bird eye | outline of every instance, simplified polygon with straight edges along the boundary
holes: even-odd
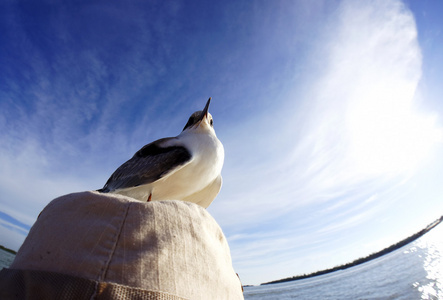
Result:
[[[210,125],[213,126],[213,119],[210,120]]]

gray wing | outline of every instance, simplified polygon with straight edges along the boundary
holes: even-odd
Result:
[[[164,142],[176,138],[164,138],[146,145],[136,152],[132,158],[120,166],[110,177],[103,188],[97,191],[107,193],[119,189],[139,186],[140,185],[151,183],[163,177],[178,167],[183,165],[190,161],[192,156],[188,150],[182,146],[161,147]]]

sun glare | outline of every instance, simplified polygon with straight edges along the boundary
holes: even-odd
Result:
[[[350,139],[351,158],[359,172],[375,175],[380,174],[389,174],[393,175],[414,170],[428,154],[433,146],[442,139],[442,130],[436,128],[434,116],[420,114],[414,107],[413,99],[415,84],[399,83],[395,86],[372,86],[367,90],[360,90],[354,99],[358,99],[351,104],[348,113],[347,122]]]

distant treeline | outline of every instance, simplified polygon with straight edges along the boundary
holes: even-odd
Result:
[[[380,251],[358,259],[346,264],[334,267],[329,269],[318,271],[313,273],[300,275],[264,283],[260,284],[263,285],[279,283],[298,280],[317,276],[322,275],[340,270],[342,270],[361,264],[382,256],[389,253],[410,243],[417,239],[432,229],[443,221],[443,216],[438,219],[430,224],[424,229],[401,241],[395,244]]]
[[[13,250],[5,247],[1,245],[0,244],[0,249],[13,254],[16,254],[16,251]]]

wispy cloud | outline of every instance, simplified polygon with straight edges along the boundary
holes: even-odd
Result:
[[[403,181],[410,177],[429,151],[441,140],[442,132],[437,126],[435,116],[418,111],[416,89],[421,76],[421,56],[414,19],[410,11],[399,1],[342,1],[325,25],[322,35],[311,52],[311,74],[317,74],[302,93],[294,92],[279,103],[280,110],[276,110],[266,117],[246,125],[238,135],[240,140],[231,142],[245,150],[236,154],[236,160],[225,169],[226,181],[222,204],[215,208],[222,212],[214,212],[231,232],[237,232],[239,227],[246,228],[260,227],[262,237],[246,232],[242,236],[233,235],[231,246],[240,267],[268,264],[270,273],[272,268],[281,268],[296,273],[314,270],[296,269],[290,263],[300,250],[310,252],[320,240],[323,246],[337,247],[336,241],[327,240],[329,235],[346,237],[360,227],[371,223],[404,194]],[[248,275],[259,281],[269,276],[249,271]],[[238,211],[242,218],[234,219],[226,211]],[[318,227],[312,228],[301,226],[301,222],[317,223]],[[352,255],[364,255],[364,251],[376,251],[376,249],[359,249]],[[329,259],[325,255],[320,265],[328,265]],[[347,241],[349,246],[358,244],[357,239]],[[300,232],[291,228],[304,228],[307,232]]]
[[[416,89],[421,73],[421,55],[417,40],[414,20],[410,12],[398,1],[381,2],[377,5],[344,1],[325,28],[329,28],[314,50],[316,63],[324,66],[305,93],[300,101],[278,105],[286,110],[274,110],[267,119],[254,120],[235,133],[241,140],[232,141],[240,150],[232,166],[228,164],[230,181],[242,183],[234,193],[240,193],[244,190],[257,194],[251,201],[265,205],[271,194],[274,199],[282,190],[284,194],[307,196],[301,192],[308,190],[311,197],[320,199],[324,193],[328,199],[340,190],[344,193],[358,184],[388,175],[403,175],[405,170],[394,168],[387,170],[382,167],[384,161],[396,158],[391,148],[395,148],[396,155],[400,156],[398,164],[405,163],[402,154],[409,150],[399,148],[418,143],[427,149],[439,141],[441,130],[436,127],[435,117],[418,113],[414,102]],[[296,201],[282,199],[284,206],[291,208],[298,205]],[[380,169],[372,169],[370,164],[364,165],[365,160],[380,165]],[[246,201],[233,200],[238,206]],[[401,140],[388,138],[401,135]],[[417,160],[423,156],[418,153]],[[413,155],[413,150],[408,157]]]
[[[133,113],[144,100],[142,94],[151,86],[158,83],[158,74],[163,72],[162,60],[146,59],[153,41],[143,35],[167,30],[169,22],[161,22],[152,27],[147,25],[141,9],[126,7],[126,13],[132,14],[132,18],[119,19],[120,12],[117,8],[92,6],[73,11],[67,6],[61,5],[54,8],[58,13],[46,15],[26,12],[31,7],[11,5],[7,19],[2,20],[14,31],[7,31],[7,49],[16,53],[2,53],[11,61],[2,65],[2,74],[0,96],[0,124],[2,128],[0,135],[0,185],[2,193],[0,200],[1,210],[27,224],[32,224],[40,211],[50,200],[63,194],[85,189],[95,189],[101,187],[111,172],[138,147],[142,144],[149,134],[142,129],[147,128],[143,109],[135,118]],[[121,27],[112,30],[105,26],[90,30],[91,21],[98,18],[108,19]],[[107,56],[109,42],[128,48],[115,54],[116,48]],[[149,99],[152,106],[144,110],[155,109],[156,99]],[[142,125],[137,129],[134,123],[141,120]],[[100,10],[99,17],[92,12],[96,10]],[[157,21],[168,16],[162,14]],[[37,28],[36,35],[29,34]],[[84,22],[74,22],[78,18]]]

